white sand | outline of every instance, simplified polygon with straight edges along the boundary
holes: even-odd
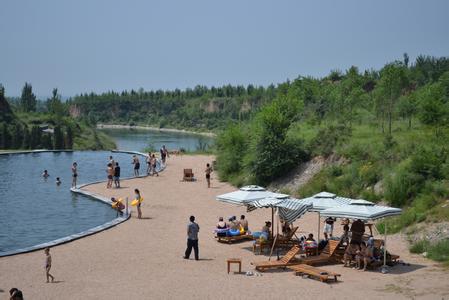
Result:
[[[25,299],[223,299],[273,299],[281,297],[287,299],[297,299],[306,297],[310,299],[360,299],[393,298],[398,299],[421,298],[436,299],[449,298],[449,273],[436,264],[417,255],[409,254],[404,240],[398,236],[390,237],[390,251],[398,255],[412,266],[395,266],[390,274],[384,275],[378,272],[365,272],[344,268],[340,265],[327,266],[323,268],[342,273],[341,281],[335,284],[327,284],[314,280],[293,276],[291,271],[264,272],[262,277],[226,274],[226,257],[238,257],[243,259],[243,271],[254,270],[249,262],[267,260],[265,256],[252,254],[250,242],[231,245],[217,243],[211,234],[219,216],[246,214],[252,229],[259,230],[264,221],[271,219],[271,210],[263,209],[247,213],[244,208],[217,202],[214,196],[234,190],[229,184],[217,182],[213,173],[213,188],[207,189],[204,177],[205,164],[212,161],[213,157],[201,156],[170,157],[167,169],[160,176],[123,181],[121,190],[105,190],[105,184],[93,185],[85,189],[108,196],[133,197],[133,188],[139,188],[145,200],[142,205],[144,219],[139,220],[133,215],[132,219],[111,229],[70,243],[52,248],[53,266],[52,272],[59,283],[45,284],[44,261],[45,257],[43,251],[9,257],[0,258],[0,299],[8,299],[7,292],[11,287],[19,287],[24,293]],[[200,226],[200,261],[193,260],[193,252],[190,261],[182,259],[186,244],[186,225],[191,214],[195,215]],[[317,214],[309,213],[296,222],[302,233],[317,232]],[[199,179],[197,182],[180,182],[183,168],[192,168]]]

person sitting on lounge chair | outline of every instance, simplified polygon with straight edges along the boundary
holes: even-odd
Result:
[[[227,235],[230,236],[236,236],[240,235],[240,229],[239,222],[236,221],[236,217],[234,216],[233,216],[228,219],[229,220],[228,227],[229,225],[229,230],[227,231]]]
[[[286,221],[282,220],[281,221],[282,234],[285,236],[287,236],[292,230],[291,224]]]
[[[368,247],[365,243],[366,242],[362,242],[360,245],[360,251],[358,256],[357,257],[357,269],[362,269],[362,260],[363,262],[363,271],[366,271],[366,267],[375,260],[373,254],[372,248]]]
[[[245,217],[245,215],[241,215],[240,219],[239,224],[243,229],[245,233],[249,231],[248,222]]]
[[[264,239],[268,240],[270,236],[270,231],[271,223],[270,221],[266,221],[264,226],[263,226],[261,231],[253,233],[253,237],[256,239],[263,237]]]
[[[227,235],[228,227],[226,223],[226,222],[223,221],[223,217],[219,217],[219,222],[217,223],[215,231],[218,237],[225,237]]]
[[[347,247],[344,254],[344,267],[350,267],[352,260],[354,260],[355,256],[357,255],[357,251],[361,250],[358,243],[350,243]]]

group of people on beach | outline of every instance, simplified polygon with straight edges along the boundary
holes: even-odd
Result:
[[[236,216],[230,216],[228,219],[228,223],[224,221],[223,217],[219,217],[219,220],[216,226],[215,232],[217,236],[221,237],[230,236],[236,236],[245,234],[250,233],[249,230],[248,222],[245,217],[245,215],[241,215],[239,220],[237,220]]]
[[[159,172],[157,170],[157,164],[158,162],[155,153],[148,152],[148,154],[145,159],[146,165],[147,165],[146,174],[149,175],[153,176],[154,175],[159,176]],[[134,166],[134,176],[136,177],[140,176],[140,161],[137,155],[133,155],[132,162]],[[161,163],[164,167],[166,163],[166,159],[169,157],[169,153],[165,145],[163,145],[160,150]]]
[[[115,188],[120,188],[120,179],[121,169],[118,162],[115,162],[115,161],[112,156],[109,156],[109,161],[107,165],[107,171],[106,169],[107,175],[107,188],[112,188],[113,184],[115,185]]]

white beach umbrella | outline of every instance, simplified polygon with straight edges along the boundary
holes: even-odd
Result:
[[[243,187],[236,191],[220,195],[216,197],[216,200],[236,205],[247,205],[255,200],[259,200],[267,198],[285,198],[289,195],[275,193],[268,191],[264,188],[259,186],[253,185]]]
[[[347,218],[351,219],[370,220],[375,220],[392,216],[400,215],[402,211],[401,209],[392,207],[375,205],[374,203],[364,200],[360,199],[358,200],[353,200],[350,204],[338,207],[332,208],[327,209],[321,212],[321,215],[330,217]],[[384,263],[383,270],[386,271],[386,250],[387,228],[385,222],[384,239]]]
[[[311,203],[313,205],[310,211],[318,212],[318,241],[320,238],[320,229],[321,221],[320,216],[321,218],[320,212],[326,209],[338,207],[344,205],[349,204],[352,199],[338,196],[332,193],[326,192],[325,191],[314,195],[314,196],[302,199],[300,200]]]
[[[331,208],[321,211],[321,215],[324,216],[342,218],[356,219],[367,220],[376,220],[378,219],[401,214],[402,210],[398,208],[396,208],[385,206],[380,206],[365,200],[353,200],[350,204],[337,207]]]

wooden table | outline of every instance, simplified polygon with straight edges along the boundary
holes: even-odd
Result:
[[[239,273],[241,273],[241,263],[242,263],[240,258],[231,258],[227,259],[227,271],[229,275],[230,271],[230,267],[232,263],[240,265],[239,266]]]

